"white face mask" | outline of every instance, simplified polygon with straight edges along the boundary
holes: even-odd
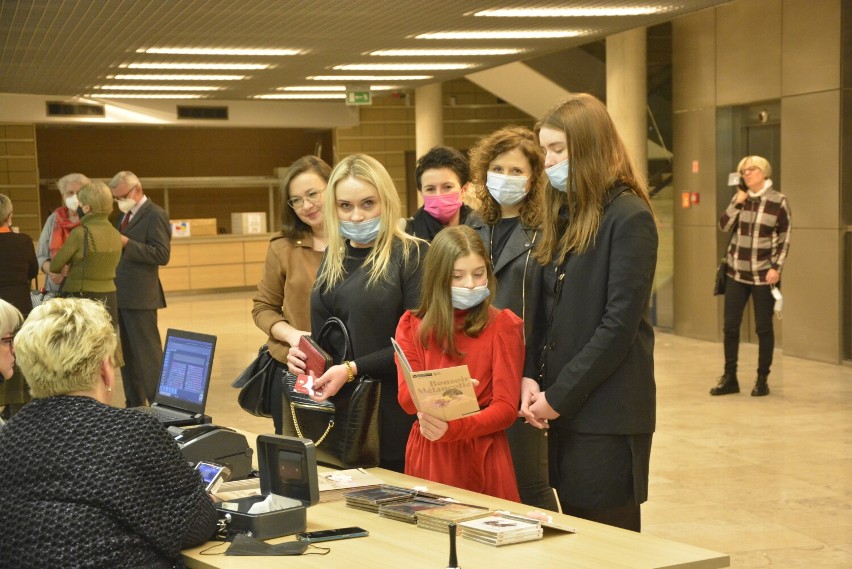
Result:
[[[560,192],[567,192],[569,169],[569,161],[567,159],[546,169],[545,172],[552,186]]]
[[[117,200],[117,205],[119,209],[122,213],[128,213],[137,203],[132,199],[126,197]]]
[[[64,202],[69,211],[75,212],[79,206],[79,202],[76,194],[72,194],[65,198]]]
[[[527,191],[526,192],[528,177],[522,176],[511,176],[489,171],[486,178],[486,186],[492,196],[496,201],[502,205],[514,205],[520,202],[526,197]]]
[[[456,309],[468,309],[476,306],[482,303],[490,295],[490,291],[486,285],[481,286],[470,289],[466,287],[451,287],[452,306]]]

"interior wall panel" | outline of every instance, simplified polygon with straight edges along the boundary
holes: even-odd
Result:
[[[711,295],[716,267],[716,243],[715,228],[706,226],[676,225],[674,229],[674,265],[677,269],[674,273],[674,326],[676,334],[705,340],[716,341],[720,339],[718,314],[721,301]]]
[[[675,111],[711,106],[715,103],[716,48],[715,10],[707,10],[675,20],[672,24],[672,64],[675,71],[673,79],[673,107]]]
[[[841,31],[837,23],[840,17],[840,0],[820,0],[818,9],[814,9],[814,0],[783,0],[782,47],[782,95],[792,95],[840,88],[840,39]]]

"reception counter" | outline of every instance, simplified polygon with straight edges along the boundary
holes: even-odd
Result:
[[[169,264],[160,268],[160,278],[165,292],[188,292],[256,286],[260,279],[269,241],[274,234],[233,235],[224,235],[201,237],[171,238],[171,254]]]

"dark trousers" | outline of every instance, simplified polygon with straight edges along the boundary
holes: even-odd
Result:
[[[538,429],[526,424],[520,417],[506,432],[514,467],[519,492],[522,503],[537,508],[558,511],[557,503],[553,490],[549,485],[548,464],[548,446],[547,431]]]
[[[121,341],[125,365],[121,369],[127,407],[142,406],[153,401],[158,386],[163,357],[163,349],[157,322],[157,310],[119,309],[119,317]]]
[[[759,349],[757,374],[765,376],[769,374],[773,358],[774,344],[773,314],[774,302],[769,285],[751,285],[738,282],[728,276],[727,280],[724,299],[724,331],[725,375],[736,377],[738,362],[738,355],[740,339],[740,329],[744,311],[750,295],[753,300],[754,312]]]

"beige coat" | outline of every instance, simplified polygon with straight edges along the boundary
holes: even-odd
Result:
[[[310,331],[310,294],[324,253],[313,250],[313,238],[309,236],[301,239],[291,239],[278,235],[270,241],[263,272],[253,303],[252,315],[257,326],[269,336],[273,324],[283,321],[300,330]],[[286,363],[289,345],[274,338],[270,335],[268,341],[270,353],[278,361]]]

